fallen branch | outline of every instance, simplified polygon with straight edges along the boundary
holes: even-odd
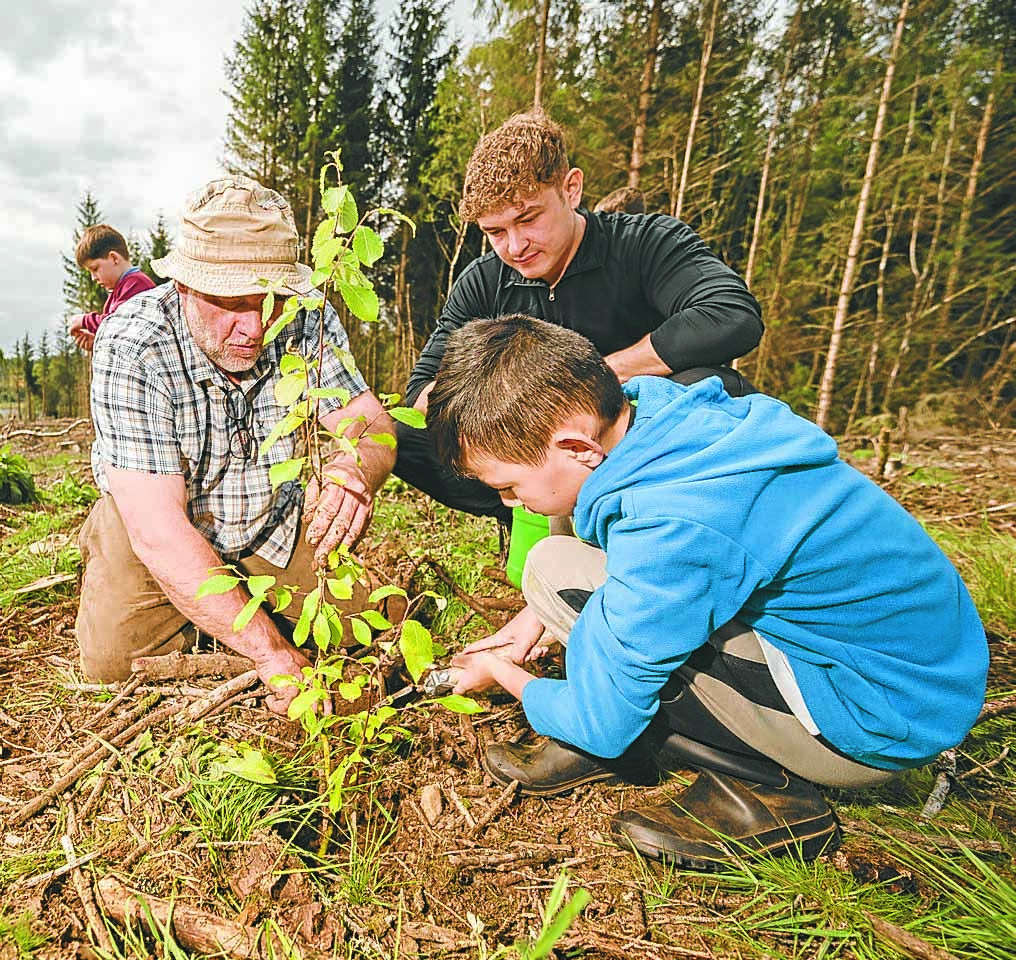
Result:
[[[176,902],[140,893],[128,888],[114,877],[104,877],[98,883],[99,898],[106,913],[121,924],[144,922],[149,914],[161,925],[169,930],[182,945],[199,953],[220,955],[247,960],[291,955],[288,945],[274,934],[214,915],[208,912]],[[302,948],[301,955],[308,960],[316,960],[325,956],[318,951]]]
[[[195,701],[179,712],[177,719],[177,725],[195,722],[237,694],[258,684],[259,680],[256,670],[252,669],[229,680],[210,691],[204,698]]]
[[[942,847],[956,850],[965,849],[976,852],[995,853],[1006,853],[1006,847],[999,842],[973,839],[975,838],[959,839],[949,835],[924,833],[877,825],[866,821],[856,820],[839,816],[840,823],[845,829],[874,836],[891,836],[910,844],[926,846],[930,843]]]
[[[997,698],[986,702],[982,708],[975,724],[999,716],[1011,713],[1016,712],[1016,695]]]
[[[506,786],[497,800],[483,816],[476,820],[475,824],[467,831],[467,837],[475,837],[490,823],[504,811],[511,803],[515,797],[519,784],[514,780]]]
[[[176,651],[168,655],[152,657],[139,657],[132,660],[131,667],[133,673],[149,680],[180,679],[189,679],[208,676],[220,676],[230,679],[248,671],[253,667],[253,662],[245,657],[222,654],[201,653],[197,654],[186,654]]]
[[[70,867],[72,882],[84,910],[87,927],[91,933],[95,943],[109,955],[113,955],[113,948],[108,931],[97,909],[92,889],[82,872],[74,850],[73,843],[69,835],[63,835],[61,839],[61,844]]]
[[[85,864],[106,852],[107,851],[93,851],[62,866],[31,877],[24,877],[17,880],[11,885],[13,889],[32,887],[58,878]]]
[[[39,579],[27,585],[11,591],[11,595],[22,595],[33,592],[46,589],[66,583],[76,581],[78,575],[74,574],[53,574]]]
[[[926,820],[931,818],[941,811],[956,776],[957,760],[956,751],[951,749],[942,752],[935,762],[935,766],[938,772],[935,783],[919,815],[919,819]]]
[[[978,510],[945,516],[925,518],[927,522],[946,522],[980,516],[983,514],[1007,511],[1016,508],[1016,501],[1011,501],[1006,503],[989,507],[984,507]]]
[[[559,942],[558,946],[569,949],[580,948],[624,960],[637,956],[641,960],[658,960],[665,957],[688,957],[703,960],[715,960],[715,955],[711,953],[657,943],[647,940],[620,935],[608,930],[594,928],[588,931],[584,930],[567,934]]]
[[[104,757],[149,728],[179,712],[179,707],[172,705],[163,708],[138,721],[111,740],[97,744],[94,750],[82,759],[48,789],[25,805],[8,819],[7,823],[9,827],[19,826],[51,803],[73,785],[86,773],[95,767]]]
[[[67,428],[57,431],[51,432],[22,429],[4,433],[2,439],[7,440],[17,437],[30,437],[38,439],[49,439],[65,436],[77,427],[89,422],[87,418],[83,418],[73,421]]]
[[[864,915],[871,924],[873,931],[893,945],[899,948],[920,960],[958,960],[954,955],[929,943],[906,930],[895,925],[867,911],[863,911]]]

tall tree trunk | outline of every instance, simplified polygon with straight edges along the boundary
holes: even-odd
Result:
[[[654,0],[651,10],[647,34],[646,53],[641,77],[637,110],[628,175],[628,186],[635,189],[640,187],[641,170],[644,164],[645,137],[648,123],[648,116],[658,53],[660,28],[662,16],[662,0]]]
[[[853,294],[868,205],[876,172],[883,131],[899,52],[909,7],[909,0],[903,0],[895,29],[880,98],[866,166],[833,320],[825,366],[819,388],[819,398],[816,421],[824,429],[828,424],[839,352],[850,302]]]
[[[946,279],[944,296],[937,320],[937,329],[944,341],[947,336],[952,302],[955,296],[962,258],[968,234],[973,207],[977,194],[978,181],[992,122],[995,100],[995,80],[1001,73],[1004,64],[1000,53],[994,67],[988,95],[978,132],[974,155],[968,175],[966,188],[954,239],[953,253]]]
[[[786,37],[786,51],[780,75],[778,90],[773,110],[772,120],[769,127],[760,180],[759,190],[751,238],[744,275],[746,285],[751,289],[764,214],[767,187],[781,114],[785,107],[792,55],[800,28],[803,4],[799,2]]]
[[[696,129],[702,106],[705,84],[712,52],[720,4],[721,0],[713,0],[711,16],[703,38],[703,46],[695,95],[693,102],[676,202],[674,216],[679,219],[682,213],[690,168]]]
[[[542,106],[542,101],[546,56],[546,45],[548,28],[549,12],[551,0],[542,0],[541,7],[538,33],[537,54],[534,91],[534,108],[539,110]]]

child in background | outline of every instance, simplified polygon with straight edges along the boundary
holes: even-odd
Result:
[[[978,614],[955,568],[913,517],[874,483],[838,458],[836,441],[780,401],[760,394],[731,398],[715,376],[686,387],[658,376],[635,377],[623,386],[589,341],[573,331],[522,315],[469,322],[451,335],[429,400],[428,425],[440,462],[493,487],[506,504],[553,516],[572,515],[577,538],[549,536],[530,550],[521,583],[528,606],[499,632],[466,648],[452,663],[462,669],[455,692],[501,687],[520,699],[532,728],[551,739],[533,747],[507,742],[488,745],[483,763],[495,781],[544,797],[617,775],[690,767],[700,771],[696,782],[674,801],[617,812],[610,825],[618,844],[684,867],[707,870],[744,855],[798,853],[807,859],[835,846],[839,834],[835,816],[816,785],[871,788],[901,770],[922,766],[962,740],[978,716],[985,690],[989,651]],[[534,677],[521,666],[545,649],[547,636],[566,643],[565,679]]]
[[[101,322],[127,300],[155,286],[152,280],[132,263],[125,239],[118,231],[106,224],[97,224],[86,229],[76,248],[75,256],[78,266],[88,271],[91,277],[110,292],[101,311],[74,315],[69,318],[69,334],[80,348],[90,352],[94,342],[95,334]]]

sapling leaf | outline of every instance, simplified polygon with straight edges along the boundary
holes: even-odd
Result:
[[[262,305],[262,325],[264,326],[268,324],[274,311],[275,303],[275,290],[269,287]]]
[[[347,701],[352,702],[359,698],[362,692],[362,686],[353,682],[343,682],[338,685],[338,691],[340,696]]]
[[[333,216],[329,216],[322,220],[316,229],[312,240],[311,251],[312,257],[316,257],[316,252],[319,246],[327,242],[335,236],[337,219]],[[330,213],[334,213],[334,211],[326,211]]]
[[[264,597],[270,589],[274,587],[277,581],[275,576],[269,575],[255,575],[248,578],[247,583],[247,588],[251,595]]]
[[[394,217],[407,224],[411,227],[413,235],[415,236],[416,230],[416,226],[413,220],[403,213],[399,211],[389,208],[381,207],[375,209],[374,212],[377,215],[389,215]]]
[[[200,600],[208,596],[225,594],[236,587],[239,583],[241,578],[229,575],[219,574],[211,577],[203,582],[199,587],[196,593],[196,599]]]
[[[287,587],[283,586],[275,589],[276,603],[273,612],[277,613],[286,610],[292,602],[294,592]]]
[[[238,633],[246,627],[252,619],[265,598],[264,594],[251,597],[234,619],[232,626],[233,633]]]
[[[312,313],[320,309],[323,305],[323,297],[319,294],[315,293],[301,298],[299,302],[303,309]]]
[[[279,364],[280,372],[284,375],[290,375],[298,371],[304,373],[308,368],[308,362],[302,355],[293,353],[285,353],[281,358]]]
[[[350,617],[349,620],[354,637],[362,646],[369,646],[372,641],[372,634],[370,628],[365,621],[357,617]]]
[[[279,405],[287,408],[302,397],[307,384],[305,372],[301,372],[283,376],[276,383],[274,387],[274,395]]]
[[[368,598],[368,602],[375,603],[390,596],[395,596],[408,597],[407,591],[395,585],[390,584],[379,587],[370,593]]]
[[[319,388],[315,387],[308,390],[308,397],[314,399],[339,399],[343,407],[350,402],[350,390],[341,387],[327,388]]]
[[[300,308],[296,297],[288,299],[285,306],[280,315],[265,332],[262,338],[262,343],[266,346],[273,342],[287,325],[294,320]]]
[[[314,262],[315,270],[330,270],[336,257],[342,249],[346,241],[338,237],[332,237],[325,240],[316,246],[314,252]]]
[[[277,440],[292,433],[302,425],[308,418],[307,402],[304,401],[294,407],[275,425],[259,448],[260,455],[265,455]]]
[[[360,261],[368,267],[372,265],[383,255],[384,243],[376,232],[365,224],[356,228],[353,239],[353,250]]]
[[[363,321],[371,323],[377,322],[378,318],[379,302],[378,297],[374,290],[366,287],[354,286],[346,282],[339,282],[339,291],[344,301],[354,316]]]
[[[354,577],[347,575],[340,577],[327,579],[327,584],[329,591],[336,600],[341,601],[346,601],[352,598]]]
[[[348,233],[354,230],[359,220],[359,215],[356,202],[349,188],[344,186],[339,186],[340,190],[345,190],[345,195],[342,199],[338,212],[339,232],[344,233]]]
[[[294,645],[301,648],[309,636],[312,622],[317,613],[320,602],[320,589],[316,586],[304,599],[300,616],[294,629],[293,638]]]
[[[329,280],[332,275],[332,269],[328,267],[329,268],[315,269],[310,276],[310,283],[314,286],[320,286]]]
[[[289,459],[269,467],[269,477],[273,490],[283,484],[297,479],[300,475],[306,461],[305,457]]]
[[[392,625],[381,613],[375,610],[363,610],[360,615],[373,629],[380,630],[390,629]]]
[[[331,639],[331,631],[327,616],[320,609],[314,619],[312,630],[313,638],[317,647],[321,650],[327,650]]]
[[[430,632],[416,620],[407,620],[403,625],[399,640],[399,648],[405,660],[407,669],[414,683],[418,683],[423,673],[433,662],[433,642]]]
[[[397,444],[396,437],[388,433],[374,433],[370,435],[370,439],[374,442],[390,448],[395,448]]]
[[[297,720],[307,711],[312,710],[327,697],[327,693],[319,688],[311,687],[300,692],[290,703],[287,710],[287,715],[290,720]]]
[[[424,413],[416,408],[404,407],[391,407],[388,412],[392,418],[409,426],[420,430],[426,426],[426,418]]]
[[[476,714],[485,712],[485,708],[473,699],[465,696],[455,694],[451,694],[434,700],[450,711],[463,714]]]
[[[343,348],[336,347],[332,347],[334,353],[343,365],[347,372],[352,376],[359,375],[359,371],[354,357],[351,351]]]

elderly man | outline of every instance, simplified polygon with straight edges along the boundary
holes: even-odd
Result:
[[[95,342],[91,404],[96,434],[91,463],[101,493],[79,536],[85,571],[76,628],[85,673],[106,682],[126,677],[135,656],[164,654],[190,646],[189,623],[253,660],[266,685],[277,675],[298,675],[309,660],[286,639],[287,624],[262,608],[240,632],[231,627],[249,596],[242,586],[197,601],[196,593],[212,569],[228,562],[247,575],[269,574],[306,592],[315,586],[315,571],[334,547],[355,544],[369,520],[374,495],[392,469],[394,450],[373,436],[394,433],[391,420],[357,371],[349,372],[338,355],[349,342],[333,308],[301,313],[268,345],[263,344],[265,280],[284,293],[311,294],[310,269],[297,261],[298,238],[290,207],[280,195],[247,178],[236,176],[213,181],[190,197],[182,219],[179,246],[152,266],[171,281],[130,301],[102,325]],[[320,399],[317,416],[323,430],[358,438],[355,455],[339,451],[325,464],[323,488],[305,491],[294,481],[272,489],[269,468],[296,455],[297,433],[261,451],[261,443],[285,412],[273,392],[287,348],[320,359],[320,387],[341,388],[342,399]],[[282,685],[271,689],[268,706],[282,713],[294,691]],[[284,297],[278,297],[272,321],[280,314]]]

